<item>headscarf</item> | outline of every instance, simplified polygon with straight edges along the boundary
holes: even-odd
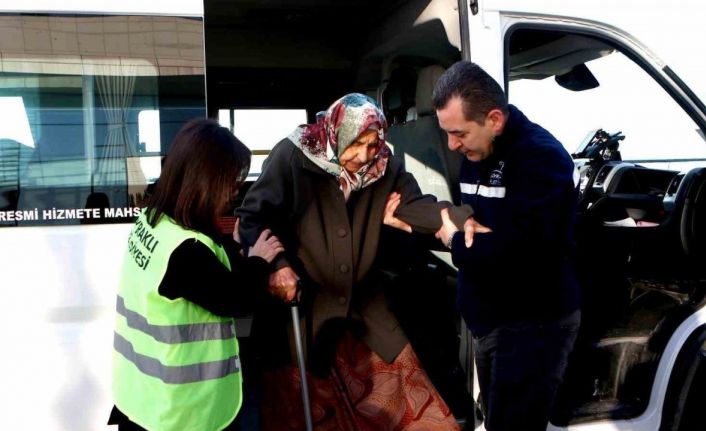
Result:
[[[339,180],[340,187],[347,201],[351,192],[363,189],[373,183],[384,175],[389,157],[391,153],[385,141],[387,124],[384,114],[371,97],[358,93],[352,93],[342,97],[331,105],[323,115],[317,115],[317,123],[299,126],[288,138],[302,151],[304,155],[319,167]],[[375,157],[355,173],[351,173],[342,167],[339,161],[340,156],[364,131],[377,129],[379,146]]]

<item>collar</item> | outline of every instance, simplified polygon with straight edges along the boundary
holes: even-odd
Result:
[[[287,138],[290,142],[294,148],[294,152],[299,156],[295,156],[291,159],[293,163],[298,164],[304,169],[313,173],[328,176],[332,178],[336,178],[331,175],[325,171],[306,156],[303,152],[299,150],[291,139]]]
[[[514,105],[508,104],[508,117],[502,133],[496,137],[493,143],[493,151],[491,155],[488,159],[501,159],[505,157],[507,151],[521,134],[521,126],[525,117]]]

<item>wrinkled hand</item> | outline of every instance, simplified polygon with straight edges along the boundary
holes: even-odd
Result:
[[[277,237],[273,235],[269,236],[272,232],[268,229],[263,230],[255,244],[250,249],[247,256],[258,256],[270,263],[274,258],[274,257],[285,249]],[[236,230],[238,224],[236,222]]]
[[[401,194],[394,192],[388,196],[386,204],[384,213],[383,224],[405,231],[411,233],[412,229],[410,225],[395,217],[394,214],[401,201]]]
[[[271,274],[269,278],[269,291],[272,295],[281,299],[286,302],[291,302],[295,297],[297,289],[297,284],[299,280],[299,276],[293,271],[291,267],[283,267]]]

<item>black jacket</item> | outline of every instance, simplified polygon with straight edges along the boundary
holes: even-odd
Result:
[[[519,321],[549,321],[563,317],[576,310],[579,304],[578,287],[572,268],[572,261],[577,193],[574,181],[574,167],[572,159],[563,147],[548,131],[528,120],[515,106],[509,106],[509,117],[502,134],[494,141],[492,154],[486,159],[479,162],[463,161],[460,174],[462,202],[474,207],[476,220],[494,231],[487,234],[476,234],[471,248],[465,248],[462,234],[454,235],[452,251],[453,262],[460,268],[458,301],[461,312],[474,335],[481,336],[503,324]]]

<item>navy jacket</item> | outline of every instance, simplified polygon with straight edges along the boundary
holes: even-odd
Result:
[[[557,320],[576,310],[579,303],[578,288],[572,268],[577,191],[574,182],[574,167],[572,159],[560,143],[547,131],[529,120],[515,107],[510,104],[508,120],[502,134],[495,139],[492,154],[484,160],[477,162],[463,161],[460,174],[462,202],[473,206],[477,222],[493,229],[492,233],[475,235],[472,247],[466,249],[462,233],[455,234],[452,243],[452,255],[454,263],[459,269],[459,283],[458,300],[460,311],[474,335],[480,337],[501,325],[520,321],[543,322]]]

